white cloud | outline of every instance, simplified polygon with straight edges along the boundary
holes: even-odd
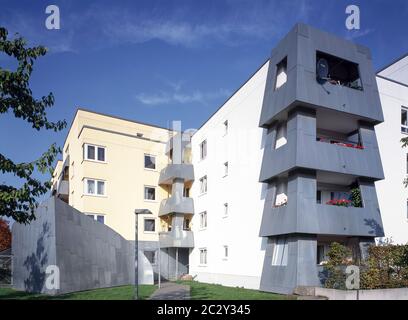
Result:
[[[291,28],[295,22],[307,20],[310,10],[310,5],[304,0],[296,1],[268,2],[263,5],[254,5],[250,2],[238,3],[232,2],[227,10],[221,15],[214,16],[210,14],[204,19],[192,22],[188,17],[192,14],[191,10],[179,9],[183,14],[170,12],[164,16],[159,14],[150,16],[132,15],[125,10],[117,9],[102,12],[98,9],[92,13],[94,18],[103,20],[102,31],[105,37],[113,42],[143,43],[152,40],[159,40],[174,45],[179,45],[190,47],[204,46],[210,43],[216,42],[224,45],[235,46],[246,42],[270,39],[279,36],[288,31],[288,23]]]
[[[36,16],[25,12],[0,12],[0,21],[14,31],[19,31],[25,37],[35,42],[47,45],[54,52],[79,51],[87,48],[100,49],[123,43],[143,43],[153,40],[158,40],[173,45],[178,45],[188,47],[197,47],[215,44],[234,46],[249,42],[279,38],[297,21],[306,21],[311,11],[310,3],[304,0],[290,1],[270,1],[259,3],[252,3],[252,1],[231,1],[227,0],[219,6],[225,6],[225,11],[213,13],[208,7],[199,13],[195,5],[187,3],[182,6],[174,6],[166,5],[148,8],[138,9],[137,2],[134,6],[108,5],[95,2],[89,5],[76,8],[70,6],[70,10],[61,10],[61,29],[57,31],[46,30],[44,24],[45,14],[38,12]]]
[[[369,28],[368,28],[364,30],[352,30],[347,32],[345,36],[346,39],[351,40],[357,39],[365,36],[370,34],[374,32],[376,30]]]
[[[204,92],[197,90],[189,93],[178,90],[172,91],[161,91],[157,93],[140,93],[136,95],[136,99],[143,104],[151,106],[171,104],[174,103],[182,104],[197,103],[206,105],[210,103],[214,100],[220,98],[224,98],[228,97],[232,93],[225,89],[220,89],[213,92]]]

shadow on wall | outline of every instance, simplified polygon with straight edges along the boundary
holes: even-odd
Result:
[[[318,279],[322,287],[324,287],[325,284],[327,279],[328,279],[328,270],[326,269],[322,266],[318,266]]]
[[[42,292],[43,287],[45,282],[46,273],[45,272],[45,267],[48,262],[48,256],[45,252],[45,244],[44,240],[48,237],[50,229],[50,224],[46,221],[42,226],[42,231],[40,236],[37,242],[36,252],[27,257],[24,263],[24,267],[27,269],[29,276],[24,282],[25,290],[31,292]]]
[[[374,219],[364,219],[364,224],[371,228],[371,231],[368,233],[377,237],[381,237],[384,236],[384,230],[381,224],[380,224]]]

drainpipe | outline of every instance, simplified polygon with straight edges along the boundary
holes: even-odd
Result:
[[[178,278],[178,246],[176,249],[176,281]]]

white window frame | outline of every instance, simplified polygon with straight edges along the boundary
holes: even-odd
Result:
[[[200,160],[205,160],[207,158],[208,150],[208,144],[206,139],[202,141],[199,146],[200,150],[199,149],[200,153]],[[205,145],[205,149],[204,147]]]
[[[106,146],[97,145],[88,143],[84,143],[83,145],[84,151],[83,153],[84,157],[84,161],[91,161],[101,163],[107,163],[107,157]],[[91,146],[95,148],[95,159],[93,159],[89,158],[88,153],[88,146]],[[104,149],[104,161],[98,160],[98,149]]]
[[[143,217],[143,232],[147,234],[155,234],[156,232],[156,219],[151,217]],[[146,231],[145,228],[145,220],[153,220],[154,222],[154,231]]]
[[[145,153],[143,159],[143,165],[145,170],[152,171],[157,171],[157,161],[156,163],[157,156],[152,154]],[[154,169],[148,168],[145,166],[145,160],[146,156],[154,158],[154,163],[155,167]]]
[[[207,228],[208,224],[208,216],[207,211],[204,211],[199,213],[199,226],[200,230],[205,230]]]
[[[202,266],[207,266],[208,264],[208,252],[207,248],[200,248],[199,251],[199,265]]]
[[[107,187],[106,189],[107,184],[106,180],[90,178],[85,178],[83,179],[84,185],[84,190],[83,194],[87,196],[104,197],[108,196],[107,195]],[[88,181],[94,181],[94,187],[95,193],[88,193]],[[98,182],[103,182],[104,184],[104,194],[99,194],[97,193],[98,189],[97,184],[98,186]]]
[[[156,186],[146,185],[144,185],[143,192],[143,197],[144,201],[149,202],[157,202],[157,190]],[[146,194],[146,188],[153,188],[155,191],[155,197],[154,195],[155,199],[154,200],[148,199],[145,198]]]
[[[203,195],[207,193],[208,189],[208,179],[206,174],[205,176],[204,176],[199,179],[200,195]],[[204,180],[205,182],[205,189],[204,186]]]

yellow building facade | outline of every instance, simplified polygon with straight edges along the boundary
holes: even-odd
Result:
[[[149,209],[153,215],[139,215],[139,241],[158,242],[158,232],[167,230],[168,226],[164,219],[159,219],[158,214],[161,201],[169,197],[169,188],[164,185],[159,186],[160,171],[168,165],[170,159],[166,154],[166,144],[171,136],[171,130],[102,114],[82,109],[78,109],[70,128],[63,149],[63,159],[57,163],[53,176],[53,193],[73,207],[110,227],[128,240],[135,240],[135,209]]]

